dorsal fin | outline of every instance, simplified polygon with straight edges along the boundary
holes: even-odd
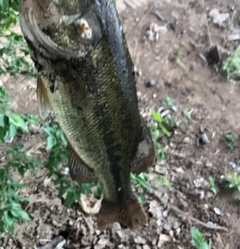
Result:
[[[40,116],[42,119],[46,119],[49,114],[51,110],[51,106],[49,97],[47,91],[43,82],[42,78],[38,75],[37,80],[37,96],[39,108],[39,112]]]

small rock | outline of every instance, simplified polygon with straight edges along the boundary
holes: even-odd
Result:
[[[121,227],[119,223],[118,222],[114,222],[111,228],[112,232],[112,233],[116,233],[117,231],[121,230]]]
[[[201,200],[205,198],[205,192],[203,191],[199,191],[200,197]]]
[[[208,191],[206,197],[208,198],[206,199],[211,199],[214,195],[214,193],[210,191]]]
[[[127,234],[124,233],[123,230],[118,230],[116,233],[116,234],[120,240],[120,241],[124,243],[128,241],[129,238],[128,238]]]
[[[208,204],[204,204],[203,208],[204,206],[204,210],[205,208],[206,210],[210,207],[209,206]]]
[[[209,221],[208,220],[207,225],[212,226],[213,226],[213,222],[211,221]]]
[[[37,134],[41,132],[41,130],[40,126],[37,125],[37,126],[33,124],[29,124],[28,127],[30,133],[33,134]]]
[[[211,168],[213,167],[213,163],[211,162],[207,162],[206,165],[206,167]]]
[[[205,134],[207,133],[203,133],[200,135],[199,142],[199,143],[205,145],[209,143],[209,140],[207,135]]]
[[[145,244],[146,243],[146,239],[145,239],[140,236],[138,236],[134,238],[134,242],[137,244]]]
[[[209,16],[213,19],[217,18],[219,14],[220,14],[218,9],[215,8],[213,9],[209,12]]]
[[[149,210],[148,210],[150,214],[152,214],[153,217],[158,219],[162,217],[162,207],[156,200],[152,200],[154,201],[151,201],[149,206]]]
[[[190,137],[186,137],[183,139],[183,143],[188,144],[190,144],[191,140],[191,138]]]
[[[200,177],[202,178],[195,179],[193,182],[196,188],[198,188],[202,187],[203,188],[208,186],[208,183],[204,178]]]
[[[61,227],[62,225],[60,222],[55,219],[52,220],[52,225],[56,227]]]
[[[163,202],[166,203],[169,201],[169,196],[167,192],[164,192],[164,193],[161,199],[162,199]]]
[[[145,249],[151,249],[150,246],[145,244],[142,248]]]
[[[167,222],[166,222],[163,227],[163,229],[167,232],[169,232],[171,229],[171,225]]]
[[[221,215],[221,212],[219,208],[215,207],[214,210],[214,211],[217,215]]]
[[[173,224],[173,229],[175,230],[181,226],[181,223],[179,221],[175,221]]]
[[[66,240],[64,240],[60,242],[56,247],[56,249],[62,249],[65,244],[66,244]]]
[[[154,238],[152,241],[152,245],[156,245],[157,243],[157,238]]]
[[[147,87],[152,87],[156,85],[156,80],[154,79],[149,79],[149,80],[146,84]]]
[[[166,211],[163,211],[162,215],[165,219],[168,215],[168,210],[164,210]]]
[[[181,230],[180,226],[179,228],[177,228],[175,232],[176,232],[176,236],[178,236],[180,234]]]
[[[170,241],[171,241],[171,240],[170,236],[169,236],[165,234],[160,234],[158,244],[158,248],[161,248],[164,243]]]
[[[67,175],[69,174],[69,167],[65,167],[62,171],[62,174]]]
[[[228,36],[228,39],[231,41],[235,41],[240,40],[240,33],[235,33],[237,34],[232,34]]]
[[[231,162],[228,164],[234,169],[235,169],[237,165],[235,164],[237,163]]]
[[[174,237],[174,232],[175,231],[171,230],[169,232],[170,237],[174,238],[172,237]]]
[[[69,222],[69,226],[71,226],[72,227],[74,223],[73,220],[70,219]]]
[[[159,219],[156,221],[158,227],[160,227],[162,225],[162,221],[163,220]]]
[[[184,174],[186,172],[182,169],[184,168],[178,167],[180,168],[176,168],[175,171],[180,174]]]

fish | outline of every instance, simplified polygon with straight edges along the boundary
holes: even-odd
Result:
[[[67,6],[62,0],[58,0],[58,4],[50,0],[20,0],[20,17],[22,31],[31,53],[31,57],[38,72],[37,85],[37,94],[41,116],[46,117],[51,110],[67,139],[71,150],[69,157],[69,168],[72,179],[80,183],[92,182],[98,180],[103,186],[104,194],[97,220],[98,229],[103,230],[109,227],[112,223],[117,222],[128,228],[134,229],[147,224],[147,215],[132,190],[130,177],[131,173],[139,174],[148,170],[155,162],[155,151],[149,128],[139,112],[138,101],[136,90],[136,82],[133,64],[128,48],[119,17],[114,2],[106,0],[96,0],[68,1]]]

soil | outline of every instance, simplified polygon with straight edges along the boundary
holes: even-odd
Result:
[[[173,100],[177,110],[175,115],[182,121],[169,138],[161,138],[160,143],[168,147],[164,160],[149,169],[149,186],[153,189],[152,193],[145,192],[145,202],[144,207],[149,216],[149,221],[147,226],[135,230],[123,229],[117,222],[103,232],[97,230],[95,216],[81,210],[81,206],[76,201],[68,210],[64,205],[64,200],[57,198],[58,190],[54,187],[52,179],[45,178],[45,171],[41,170],[36,177],[26,173],[25,182],[28,187],[25,194],[31,201],[26,209],[32,220],[16,225],[14,236],[5,235],[0,248],[56,248],[46,243],[54,243],[55,238],[66,243],[61,247],[66,249],[83,248],[126,248],[147,249],[151,248],[192,249],[190,229],[194,226],[200,230],[211,249],[240,249],[240,219],[239,204],[235,199],[235,193],[221,188],[218,184],[225,173],[235,171],[229,162],[240,163],[238,149],[230,150],[219,138],[224,134],[230,132],[235,136],[235,144],[239,146],[240,112],[240,94],[239,79],[226,81],[219,70],[219,63],[225,58],[227,53],[239,46],[239,41],[228,41],[229,34],[240,32],[240,5],[238,0],[223,1],[197,0],[164,0],[162,1],[148,2],[140,1],[136,6],[120,5],[120,16],[136,71],[138,95],[141,113],[146,120],[151,120],[151,110],[164,110],[163,100],[167,95]],[[38,114],[35,79],[21,78],[15,79],[7,76],[1,78],[0,84],[4,85],[10,96],[14,98],[13,108],[24,113]],[[22,138],[25,147],[31,148],[35,154],[43,158],[46,156],[44,136],[42,130]],[[147,36],[147,29],[154,23],[167,26],[167,32],[160,32],[158,41],[150,41]],[[214,7],[222,13],[229,13],[231,17],[220,26],[214,23],[208,14]],[[219,190],[215,196],[210,189],[207,181],[212,176]],[[160,186],[153,179],[167,177],[171,187]],[[191,119],[186,123],[183,119],[182,110],[191,112]],[[208,57],[208,52],[217,45],[220,59],[218,63],[218,53]],[[204,135],[209,141],[205,144],[201,143]],[[233,23],[233,32],[228,28]],[[149,85],[149,80],[156,84]],[[235,18],[231,19],[235,11]]]

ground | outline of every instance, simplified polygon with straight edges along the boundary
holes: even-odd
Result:
[[[238,163],[240,158],[237,150],[230,150],[220,140],[220,136],[230,131],[236,139],[234,143],[239,144],[240,112],[240,94],[239,79],[227,81],[222,75],[217,64],[210,64],[206,62],[207,53],[212,47],[217,46],[221,59],[225,57],[227,52],[232,50],[238,46],[239,41],[229,41],[228,37],[231,33],[229,26],[233,24],[233,33],[240,31],[240,8],[238,0],[225,1],[221,0],[212,1],[208,0],[165,0],[153,2],[135,1],[136,6],[120,5],[120,15],[129,48],[135,67],[140,110],[146,120],[151,120],[151,110],[162,110],[164,97],[168,96],[174,101],[179,117],[182,111],[187,109],[191,114],[191,118],[188,123],[181,122],[170,138],[164,138],[160,142],[167,146],[166,156],[162,162],[149,169],[149,184],[153,191],[144,195],[146,200],[144,207],[149,217],[148,225],[133,231],[121,228],[117,223],[103,232],[99,232],[96,227],[96,216],[82,211],[80,206],[77,202],[67,209],[63,204],[62,200],[57,197],[57,190],[53,185],[52,179],[45,178],[45,172],[40,172],[38,178],[27,174],[25,182],[28,186],[26,193],[31,202],[26,208],[32,220],[17,225],[15,236],[5,236],[0,248],[56,248],[54,247],[41,247],[61,235],[66,241],[64,248],[141,248],[145,249],[152,248],[177,249],[192,248],[190,230],[192,226],[197,227],[203,234],[211,249],[235,249],[240,248],[240,221],[239,205],[234,198],[234,193],[220,188],[217,194],[213,194],[208,185],[208,180],[211,175],[217,184],[225,173],[233,171],[230,162]],[[22,78],[16,79],[7,76],[1,78],[1,82],[6,88],[10,96],[14,98],[14,108],[25,113],[38,113],[35,90],[36,86],[35,82],[31,79]],[[24,138],[24,145],[41,157],[45,142],[42,131],[33,132]],[[154,23],[167,26],[167,32],[160,32],[158,41],[150,41],[147,35],[147,29]],[[208,13],[215,8],[224,13],[230,13],[230,18],[224,22],[222,26],[214,24]],[[168,188],[155,183],[154,178],[166,177],[172,187]],[[208,137],[209,143],[201,144],[202,134]],[[150,80],[156,83],[151,86],[147,85]],[[231,19],[235,11],[235,17]]]

